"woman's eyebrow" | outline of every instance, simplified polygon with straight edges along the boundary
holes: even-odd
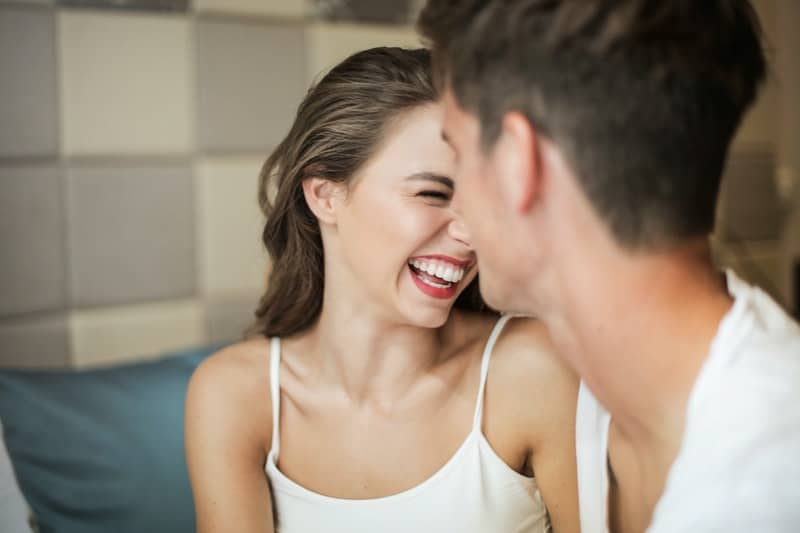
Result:
[[[441,184],[454,190],[454,184],[452,179],[448,177],[441,175],[433,173],[427,172],[421,172],[410,175],[405,180],[420,180],[433,181]]]

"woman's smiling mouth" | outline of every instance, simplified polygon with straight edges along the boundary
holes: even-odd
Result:
[[[460,261],[444,256],[427,256],[413,258],[408,262],[409,270],[416,285],[422,292],[430,296],[441,299],[447,299],[454,296],[461,280],[471,264],[471,261]]]

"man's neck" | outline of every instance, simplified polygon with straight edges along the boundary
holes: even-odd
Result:
[[[568,356],[594,394],[611,414],[620,433],[634,445],[646,449],[656,449],[682,435],[687,403],[696,378],[707,356],[720,322],[732,305],[723,281],[707,258],[707,250],[696,248],[660,254],[643,254],[639,256],[611,256],[574,276],[565,271],[559,315],[545,317],[551,328],[556,343]]]

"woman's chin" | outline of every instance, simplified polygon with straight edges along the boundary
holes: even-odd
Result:
[[[418,309],[416,313],[405,313],[409,324],[419,327],[432,329],[442,327],[447,322],[451,308],[447,308],[446,310],[440,309],[431,309],[420,313]]]

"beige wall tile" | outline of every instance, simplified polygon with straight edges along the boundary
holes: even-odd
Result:
[[[186,17],[178,15],[98,12],[87,10],[67,10],[59,13],[58,23],[60,62],[62,121],[62,152],[67,155],[124,154],[180,154],[192,150],[192,64],[190,50],[190,26]]]
[[[80,368],[90,366],[156,358],[170,351],[202,345],[207,342],[204,325],[205,321],[202,305],[192,300],[185,300],[130,306],[103,308],[72,312],[68,319],[70,334],[72,364]]]
[[[421,47],[421,41],[412,27],[352,24],[314,23],[309,26],[308,33],[309,58],[308,65],[308,79],[310,83],[320,75],[351,54],[358,51],[377,46],[388,46]]]
[[[260,156],[206,158],[198,162],[195,172],[196,179],[197,223],[200,281],[201,291],[205,294],[235,291],[260,291],[264,284],[267,260],[260,237],[263,226],[263,218],[257,203],[258,174],[263,161]]]

